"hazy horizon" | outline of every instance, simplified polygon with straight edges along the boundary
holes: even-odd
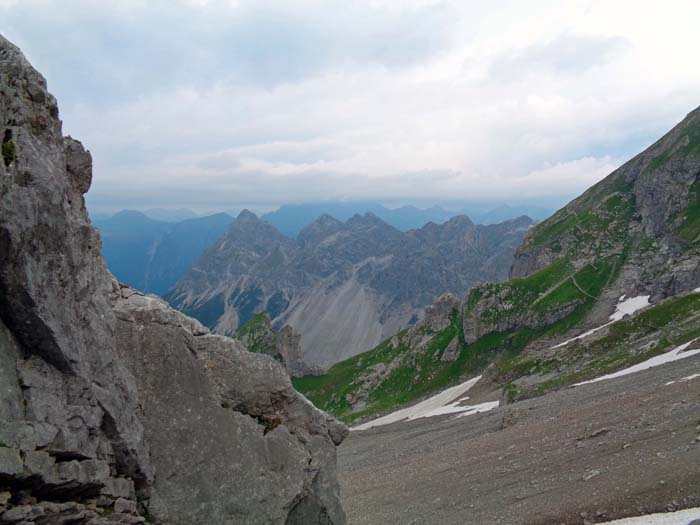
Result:
[[[220,213],[226,213],[234,217],[244,210],[248,210],[259,217],[284,209],[306,207],[330,208],[339,204],[350,207],[357,207],[358,210],[378,205],[390,210],[397,210],[410,207],[423,211],[427,211],[436,208],[452,213],[469,215],[471,213],[482,214],[493,211],[504,207],[516,210],[527,208],[538,210],[541,218],[543,213],[550,214],[566,204],[566,202],[553,201],[535,202],[500,201],[494,200],[453,202],[441,203],[410,202],[402,203],[361,200],[352,200],[348,201],[321,201],[298,203],[284,203],[280,205],[269,206],[261,205],[238,205],[234,203],[227,208],[215,208],[203,207],[193,208],[178,206],[141,205],[117,207],[98,207],[87,205],[91,216],[104,219],[125,211],[133,211],[140,212],[152,218],[157,218],[158,214],[192,215],[192,217],[204,217]]]

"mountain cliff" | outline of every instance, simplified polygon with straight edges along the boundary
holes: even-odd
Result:
[[[73,524],[98,525],[152,523],[177,524],[208,523],[344,523],[335,471],[335,449],[348,430],[295,393],[284,370],[273,358],[249,352],[236,341],[211,334],[200,323],[169,308],[163,300],[120,285],[105,268],[99,234],[89,224],[83,197],[92,181],[92,157],[77,140],[63,136],[55,98],[47,92],[45,80],[26,60],[19,49],[0,36],[0,116],[3,160],[0,164],[0,523]]]
[[[444,292],[461,294],[480,281],[506,279],[513,255],[532,222],[526,217],[489,226],[474,225],[466,216],[457,216],[440,225],[429,223],[420,229],[401,232],[372,214],[356,215],[343,223],[328,215],[322,215],[302,230],[296,240],[286,237],[270,224],[244,210],[231,225],[223,238],[205,253],[167,297],[171,304],[221,334],[233,334],[257,313],[268,311],[275,327],[287,324],[300,334],[303,360],[309,365],[326,367],[342,359],[373,347],[384,338],[416,322],[422,315],[423,308]]]
[[[609,373],[688,343],[697,345],[700,322],[700,178],[700,109],[694,110],[668,134],[546,220],[532,228],[516,252],[510,281],[477,285],[461,301],[445,296],[431,307],[425,321],[384,341],[375,349],[333,366],[325,376],[296,380],[296,386],[318,405],[350,421],[369,417],[481,373],[480,389],[502,390],[505,400],[520,399]]]

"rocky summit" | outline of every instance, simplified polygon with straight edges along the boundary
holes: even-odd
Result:
[[[239,342],[212,334],[197,321],[171,309],[163,300],[120,285],[105,268],[99,235],[88,221],[83,196],[92,182],[91,154],[75,139],[63,136],[55,98],[48,92],[44,78],[31,67],[18,48],[0,36],[0,117],[3,161],[0,165],[0,524],[123,524],[344,523],[336,476],[336,446],[345,438],[346,428],[310,404],[292,388],[287,373],[274,358],[246,351]]]
[[[485,281],[499,281],[507,278],[514,252],[533,222],[525,217],[490,226],[475,225],[465,216],[457,216],[442,224],[429,223],[420,229],[402,232],[372,214],[356,215],[344,223],[324,214],[303,229],[296,239],[290,239],[249,211],[243,211],[223,237],[201,257],[167,297],[174,306],[193,316],[217,333],[232,335],[260,312],[268,311],[274,326],[290,325],[301,337],[301,355],[307,366],[326,368],[338,361],[374,347],[382,340],[420,320],[425,307],[446,291],[461,296],[475,284]]]

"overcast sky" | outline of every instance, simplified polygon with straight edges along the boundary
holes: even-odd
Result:
[[[58,98],[65,132],[81,140],[93,153],[95,172],[89,202],[95,210],[184,206],[198,211],[326,200],[376,200],[389,203],[429,203],[483,199],[517,202],[528,198],[549,202],[575,196],[656,139],[700,103],[700,70],[698,66],[700,1],[539,1],[323,0],[209,0],[0,0],[0,32],[20,46]]]

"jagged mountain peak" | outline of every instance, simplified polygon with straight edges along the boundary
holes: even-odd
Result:
[[[243,209],[236,218],[236,221],[240,221],[242,223],[246,222],[251,223],[261,221],[261,219],[254,213],[247,209]]]
[[[466,215],[456,215],[444,223],[444,226],[449,229],[449,228],[458,227],[466,228],[474,226],[474,222]]]
[[[302,230],[296,239],[290,239],[263,221],[235,221],[225,239],[208,252],[180,282],[169,298],[184,311],[201,318],[204,323],[221,333],[231,335],[256,313],[267,310],[276,323],[290,323],[302,336],[302,351],[309,365],[327,366],[339,359],[370,348],[384,337],[412,323],[422,315],[422,308],[436,296],[448,291],[460,295],[478,281],[504,279],[510,267],[514,250],[525,234],[524,229],[474,225],[467,217],[458,217],[445,224],[432,224],[421,230],[400,231],[372,213],[353,215],[345,224],[328,214],[323,214]],[[226,313],[228,307],[235,313]]]
[[[261,219],[251,211],[244,209],[229,226],[226,236],[230,239],[239,242],[252,242],[263,245],[268,240],[283,242],[291,242],[278,229],[271,224]]]
[[[345,223],[348,228],[352,230],[356,230],[372,228],[380,228],[384,230],[399,232],[398,230],[372,212],[367,212],[363,214],[355,214]]]
[[[301,230],[297,238],[302,243],[317,242],[345,228],[345,224],[328,214],[322,214],[315,220]]]

